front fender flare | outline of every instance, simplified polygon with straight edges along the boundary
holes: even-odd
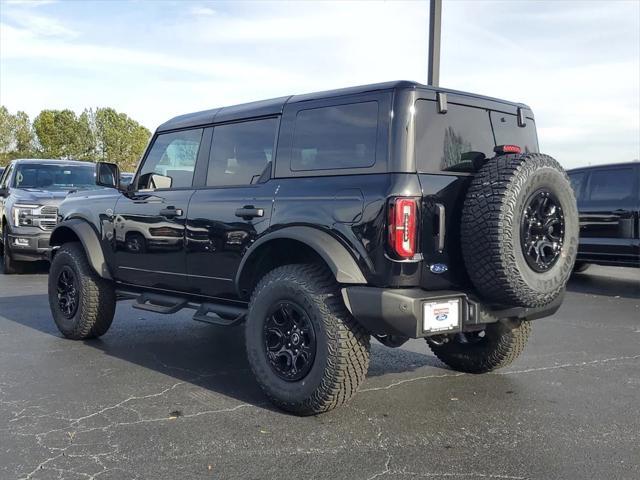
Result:
[[[235,277],[235,288],[239,293],[243,271],[248,262],[260,247],[271,241],[279,239],[286,239],[295,240],[305,244],[314,250],[326,263],[335,277],[337,282],[343,284],[366,284],[367,280],[353,257],[343,245],[335,238],[329,234],[316,228],[301,226],[296,226],[279,229],[267,234],[256,241],[244,254]]]
[[[64,221],[58,224],[53,231],[50,238],[50,246],[53,247],[59,246],[65,243],[69,237],[70,230],[79,239],[85,251],[88,260],[91,266],[100,277],[111,280],[112,278],[109,268],[105,260],[105,258],[98,235],[90,223],[84,220],[76,218]]]

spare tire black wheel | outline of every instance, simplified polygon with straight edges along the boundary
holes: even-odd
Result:
[[[539,307],[549,304],[561,294],[572,271],[576,256],[578,243],[578,218],[576,202],[568,177],[558,162],[548,155],[536,153],[499,155],[487,161],[478,172],[471,183],[463,208],[461,235],[463,257],[472,283],[485,300],[502,305],[529,307]]]

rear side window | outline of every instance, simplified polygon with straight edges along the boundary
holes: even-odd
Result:
[[[517,125],[517,116],[500,112],[493,111],[490,114],[495,136],[496,145],[518,145],[524,153],[539,152],[535,124],[534,120],[527,118],[524,128]]]
[[[592,171],[589,184],[589,201],[601,203],[626,202],[633,200],[634,185],[637,179],[637,175],[632,167],[627,168],[607,169],[599,169]]]
[[[375,162],[375,157],[378,122],[378,101],[323,107],[299,111],[296,118],[293,142],[291,169],[296,171],[360,168],[371,167]]]
[[[488,112],[482,109],[452,104],[448,104],[448,110],[446,114],[438,113],[436,102],[428,100],[417,100],[416,105],[416,158],[418,170],[422,172],[435,172],[444,170],[457,171],[474,171],[473,159],[481,154],[488,158],[494,155],[493,150],[495,145]]]
[[[583,187],[585,183],[587,176],[587,172],[577,172],[569,174],[569,177],[576,199],[579,200],[581,199]]]
[[[267,119],[215,126],[214,131],[207,175],[206,186],[230,186],[249,185],[255,181],[264,170],[268,162],[272,161],[276,130],[278,121],[275,117]]]

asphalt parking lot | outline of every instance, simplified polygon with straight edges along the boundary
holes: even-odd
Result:
[[[74,342],[61,338],[51,319],[46,296],[46,269],[20,276],[0,276],[0,479],[195,479],[272,478],[389,479],[450,478],[473,479],[640,479],[640,270],[595,267],[572,280],[563,308],[553,317],[537,321],[525,354],[508,369],[482,376],[460,374],[447,369],[431,355],[423,341],[412,341],[394,350],[373,344],[369,377],[350,405],[318,417],[298,418],[273,409],[254,382],[245,357],[241,329],[221,329],[192,321],[188,312],[166,317],[132,309],[129,303],[119,304],[112,329],[99,341]]]

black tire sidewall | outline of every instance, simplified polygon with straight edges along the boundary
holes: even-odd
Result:
[[[289,279],[285,279],[277,282],[267,283],[254,298],[249,311],[245,333],[248,357],[255,375],[269,395],[285,403],[296,404],[310,398],[321,386],[327,368],[329,343],[326,328],[322,314],[313,300],[312,293]],[[314,362],[311,369],[305,377],[298,381],[292,382],[280,378],[273,370],[268,362],[263,333],[263,329],[269,309],[276,303],[282,301],[286,301],[296,304],[306,312],[315,330],[316,344],[316,350]]]
[[[78,332],[83,313],[84,284],[80,267],[72,254],[63,247],[55,256],[51,265],[48,278],[49,299],[50,307],[55,323],[63,334],[71,337],[75,336]],[[79,289],[78,304],[76,311],[73,317],[67,318],[60,310],[57,300],[57,284],[58,278],[62,270],[65,266],[69,267],[73,272]]]
[[[514,254],[516,269],[522,281],[530,291],[530,295],[541,296],[552,294],[565,285],[572,271],[577,253],[579,229],[577,219],[577,211],[574,197],[567,179],[563,172],[550,166],[535,169],[532,173],[528,173],[522,186],[516,194],[517,198],[514,217],[511,226],[512,250]],[[555,264],[547,272],[537,272],[532,269],[525,259],[521,241],[521,222],[525,209],[525,204],[534,193],[542,189],[548,191],[555,195],[562,208],[565,222],[564,240],[560,255]]]

